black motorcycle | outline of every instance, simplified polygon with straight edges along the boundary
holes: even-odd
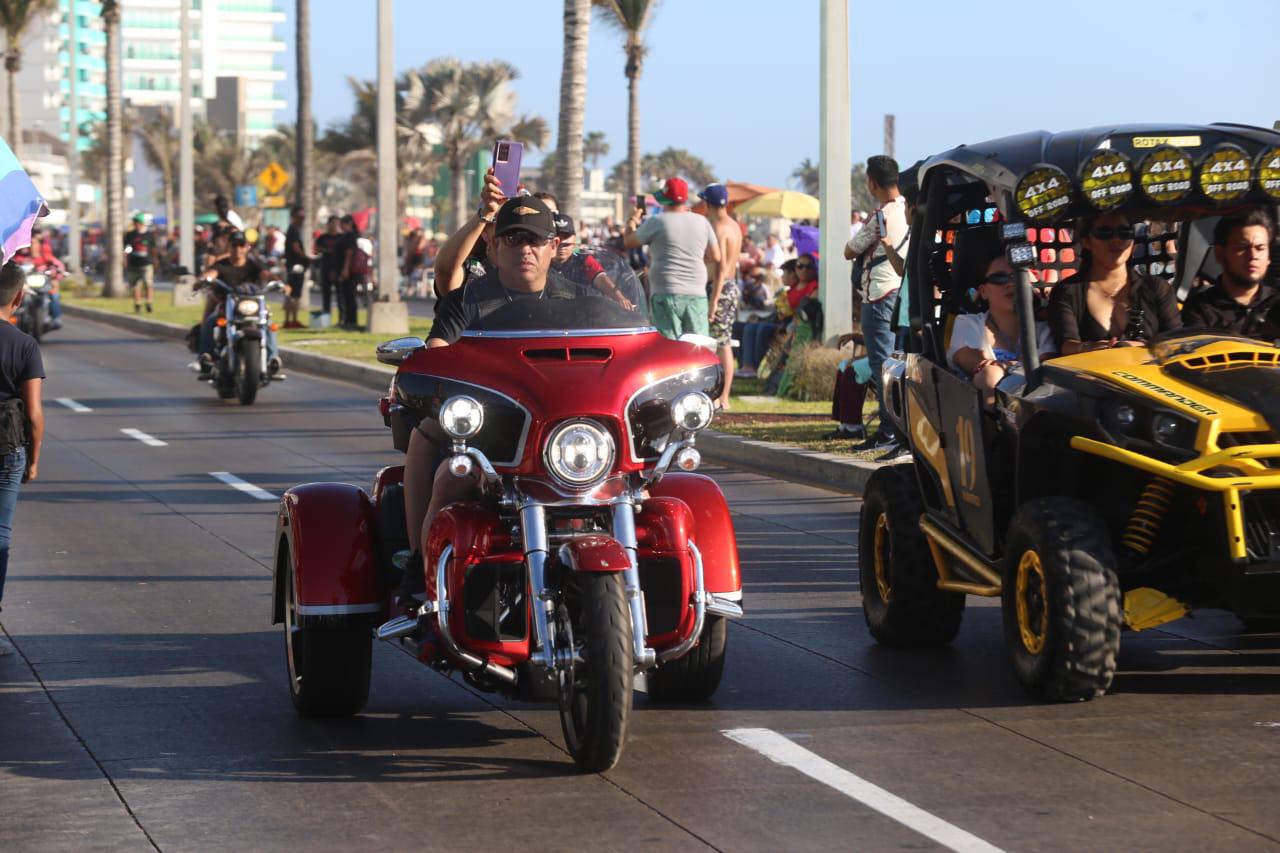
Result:
[[[46,332],[59,328],[50,315],[50,293],[54,284],[45,273],[35,271],[35,266],[26,263],[22,268],[25,274],[24,297],[13,317],[13,321],[19,329],[29,335],[39,343]]]
[[[197,290],[204,286],[214,287],[224,298],[214,329],[212,364],[207,368],[198,362],[191,367],[200,373],[199,379],[212,385],[221,399],[237,398],[242,405],[251,405],[255,400],[259,389],[271,382],[286,379],[280,370],[271,370],[268,361],[267,334],[271,326],[271,316],[266,297],[267,293],[284,291],[284,285],[278,281],[270,282],[260,291],[252,285],[233,288],[216,278],[212,282],[197,283]],[[199,326],[194,331],[194,339],[198,340]]]

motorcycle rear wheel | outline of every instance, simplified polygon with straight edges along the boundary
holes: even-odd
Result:
[[[256,347],[250,352],[242,350],[237,360],[236,381],[236,390],[239,402],[243,405],[251,405],[255,400],[261,381],[262,368],[259,352]]]
[[[723,616],[710,614],[706,616],[698,645],[681,658],[662,665],[646,674],[647,690],[651,700],[664,703],[683,703],[705,701],[716,692],[722,677],[726,653],[728,620]]]
[[[566,745],[577,766],[587,772],[603,772],[615,766],[624,748],[633,687],[632,629],[622,576],[618,574],[574,573],[567,580],[560,621],[571,625],[571,635],[580,638],[585,659],[562,672],[563,684],[560,701],[560,714]]]
[[[367,628],[331,628],[321,629],[301,627],[297,612],[293,558],[291,553],[286,559],[289,575],[283,580],[286,598],[284,632],[287,671],[291,700],[299,715],[310,717],[337,717],[354,715],[364,708],[368,698],[371,674],[372,637]]]

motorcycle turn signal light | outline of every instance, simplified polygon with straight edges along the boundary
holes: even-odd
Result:
[[[215,324],[219,327],[224,327],[228,324],[225,317],[218,317]]]
[[[694,472],[700,465],[701,459],[700,452],[696,449],[692,447],[685,447],[678,451],[675,457],[675,461],[676,467],[685,472]]]
[[[451,457],[448,461],[448,469],[455,477],[464,478],[469,477],[474,468],[474,464],[470,456],[463,454],[458,454]]]

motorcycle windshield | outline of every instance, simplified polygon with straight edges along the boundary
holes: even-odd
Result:
[[[572,285],[570,290],[556,289],[552,298],[519,300],[495,310],[471,326],[463,336],[524,336],[557,335],[568,333],[617,332],[651,328],[645,295],[639,279],[624,257],[612,251],[593,246],[579,248],[572,253],[564,252],[553,262],[552,271]]]

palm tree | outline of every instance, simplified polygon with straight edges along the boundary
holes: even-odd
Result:
[[[17,87],[17,78],[22,62],[22,44],[28,29],[39,15],[55,7],[57,0],[0,0],[0,27],[5,31],[6,49],[4,64],[7,73],[8,123],[8,141],[12,151],[18,155],[21,146],[20,129],[20,108]]]
[[[624,35],[626,62],[624,72],[628,80],[628,185],[629,193],[634,196],[640,194],[641,153],[640,155],[638,84],[647,47],[642,39],[659,0],[594,0],[595,5],[601,9],[604,19]]]
[[[587,84],[587,56],[591,0],[564,0],[564,40],[556,160],[556,193],[563,211],[576,220],[580,218],[580,200],[583,184],[582,180],[584,148],[583,129]]]
[[[233,199],[236,186],[256,183],[257,175],[271,162],[274,145],[270,136],[253,150],[247,149],[234,135],[218,133],[206,122],[195,122],[193,126],[194,170],[195,198],[211,199],[219,195]]]
[[[296,0],[296,26],[295,57],[297,81],[296,164],[295,204],[304,209],[303,235],[313,234],[314,168],[314,155],[315,133],[311,108],[310,28],[310,0]]]
[[[106,32],[106,110],[107,140],[106,187],[106,226],[107,260],[103,296],[114,297],[123,295],[123,239],[124,233],[123,184],[124,157],[122,125],[121,32],[121,0],[103,0],[101,10]]]
[[[590,162],[592,170],[597,168],[600,159],[608,155],[610,148],[604,133],[600,131],[593,131],[586,134],[583,147],[584,157]]]
[[[811,159],[806,157],[796,169],[791,173],[791,177],[798,188],[804,192],[815,196],[819,194],[820,176],[819,164],[814,163]]]
[[[640,175],[647,182],[651,184],[659,183],[669,177],[680,176],[695,184],[705,185],[715,180],[715,171],[712,165],[686,150],[670,147],[656,154],[646,154],[641,158]],[[616,186],[626,176],[630,168],[627,161],[620,161],[614,168],[608,181]]]
[[[404,113],[399,122],[421,137],[423,144],[440,145],[444,163],[451,171],[450,204],[454,228],[461,227],[468,215],[466,164],[499,137],[521,142],[530,148],[544,148],[549,131],[544,118],[533,116],[517,116],[516,95],[511,84],[518,76],[518,71],[506,62],[466,63],[454,58],[441,58],[430,62],[420,70],[407,73],[401,102]]]
[[[175,224],[174,189],[174,179],[178,166],[180,143],[174,120],[173,108],[161,107],[151,111],[145,120],[133,127],[132,133],[142,144],[143,154],[149,166],[160,174],[167,226],[171,230]]]

